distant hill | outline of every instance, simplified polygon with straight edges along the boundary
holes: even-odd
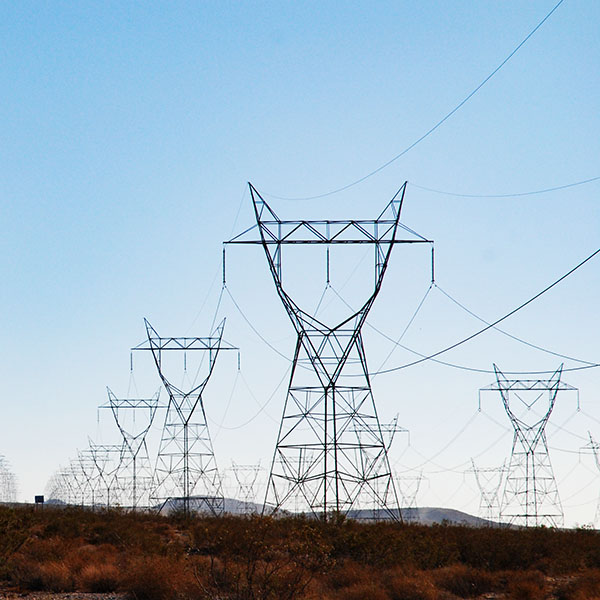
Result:
[[[454,509],[430,507],[419,507],[421,508],[402,509],[401,512],[403,521],[428,525],[445,523],[457,525],[466,525],[474,527],[485,527],[494,526],[498,524]],[[390,520],[390,514],[383,510],[370,510],[353,510],[348,513],[347,517],[359,520]]]
[[[473,527],[483,527],[498,526],[499,524],[455,509],[436,507],[420,507],[420,508],[401,509],[402,518],[404,522],[428,525],[445,523],[457,525],[467,525]],[[231,498],[223,498],[225,513],[236,515],[247,514],[262,514],[262,504],[246,502]],[[390,520],[390,516],[386,511],[363,509],[349,511],[347,518],[369,521],[378,520],[383,521]],[[182,499],[171,499],[163,505],[161,512],[168,514],[174,510],[182,508]],[[66,506],[62,501],[48,500],[47,505]],[[196,509],[200,513],[206,513],[210,512],[205,504],[204,508]],[[280,514],[291,514],[286,511],[280,511]],[[12,502],[13,507],[18,505]],[[155,509],[160,508],[156,505]]]

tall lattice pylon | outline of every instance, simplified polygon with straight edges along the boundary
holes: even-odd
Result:
[[[11,470],[8,462],[4,456],[0,455],[0,502],[16,502],[17,491],[16,478]]]
[[[160,378],[169,396],[169,400],[154,475],[154,483],[150,498],[161,505],[182,508],[187,514],[192,510],[222,514],[224,507],[222,486],[211,440],[202,395],[213,372],[218,354],[222,350],[239,350],[222,339],[225,320],[220,323],[210,337],[160,337],[146,319],[147,342],[136,346],[133,350],[151,350]],[[177,387],[166,377],[163,366],[163,353],[172,351],[184,353],[184,365],[187,352],[198,351],[207,352],[206,376],[186,391]]]
[[[423,474],[421,470],[418,475],[408,475],[395,473],[395,479],[401,499],[401,508],[404,521],[419,521],[419,511],[417,501],[418,494],[423,480]]]
[[[256,489],[258,478],[262,470],[260,464],[243,465],[232,462],[231,470],[233,474],[236,488],[233,496],[242,503],[241,508],[244,513],[253,513],[257,512],[256,495]]]
[[[123,503],[123,492],[118,475],[122,460],[123,452],[123,447],[119,444],[99,444],[93,443],[90,439],[89,446],[89,451],[95,466],[94,489],[94,504],[108,507],[121,506]]]
[[[157,410],[163,408],[160,404],[160,389],[151,398],[118,398],[107,386],[108,402],[98,408],[110,408],[122,438],[122,442],[120,462],[116,476],[121,494],[120,501],[124,506],[134,508],[150,506],[150,492],[153,481],[153,473],[146,441],[147,435],[153,423]]]
[[[500,518],[500,491],[506,471],[506,467],[504,462],[500,467],[486,467],[488,468],[477,467],[471,458],[472,468],[480,493],[479,516],[487,520],[491,525]]]
[[[575,388],[561,381],[562,366],[547,380],[536,379],[528,380],[508,380],[495,365],[496,381],[481,391],[498,391],[501,395],[504,407],[514,429],[514,433],[511,456],[509,461],[500,508],[500,520],[507,523],[528,526],[543,526],[559,527],[563,525],[564,516],[559,494],[550,459],[545,430],[556,401],[559,391],[577,391]]]
[[[596,467],[600,472],[600,445],[592,436],[591,432],[588,432],[590,442],[580,450],[586,451],[590,451],[593,453]],[[600,525],[600,494],[597,501],[594,519],[594,524],[597,529]]]
[[[265,499],[265,511],[300,510],[324,518],[333,513],[344,514],[356,510],[364,514],[376,514],[382,518],[400,519],[397,493],[390,468],[385,440],[373,397],[361,330],[380,290],[394,244],[403,243],[433,243],[398,223],[406,186],[406,182],[375,220],[303,220],[287,221],[279,218],[253,186],[249,184],[260,239],[248,239],[247,231],[226,243],[255,243],[263,246],[277,292],[297,333],[297,338],[288,390],[270,472]],[[329,276],[329,248],[334,245],[364,244],[374,247],[374,284],[360,308],[332,325],[302,309],[288,294],[282,280],[282,247],[288,245],[322,245],[327,247],[327,271]],[[410,239],[398,239],[397,234],[401,228],[410,234]]]

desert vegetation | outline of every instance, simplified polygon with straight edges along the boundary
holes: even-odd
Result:
[[[433,526],[384,523],[360,523],[344,519],[325,523],[303,518],[235,517],[186,517],[180,514],[164,517],[149,513],[116,511],[94,511],[76,508],[44,509],[0,507],[0,589],[23,592],[40,590],[58,592],[121,592],[136,600],[307,600],[452,600],[456,598],[590,600],[600,597],[600,535],[594,530],[509,529],[475,528],[449,525]]]

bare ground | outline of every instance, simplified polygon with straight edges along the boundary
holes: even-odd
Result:
[[[62,593],[40,592],[29,592],[23,593],[0,590],[0,599],[3,600],[126,600],[128,595],[119,593],[88,593],[76,592]]]

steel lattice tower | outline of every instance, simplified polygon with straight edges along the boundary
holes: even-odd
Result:
[[[218,471],[208,427],[202,394],[213,372],[217,357],[221,350],[238,350],[222,339],[225,320],[220,323],[210,337],[161,338],[146,319],[147,345],[141,344],[131,350],[151,350],[160,378],[169,396],[169,401],[155,469],[154,487],[150,495],[152,499],[160,502],[164,508],[168,503],[174,508],[181,506],[187,514],[191,510],[207,510],[214,514],[223,513],[224,503],[221,480]],[[166,376],[163,369],[163,352],[179,352],[202,351],[208,354],[207,374],[201,382],[190,390],[184,391],[175,386]]]
[[[501,395],[505,410],[511,421],[514,431],[513,443],[500,508],[500,517],[502,521],[517,525],[558,527],[563,525],[563,511],[550,459],[545,429],[553,409],[559,391],[577,391],[573,387],[561,381],[562,366],[547,380],[508,380],[494,364],[497,381],[481,391],[498,391]],[[546,397],[547,402],[539,415],[532,410],[540,406],[539,400]],[[512,406],[516,403],[519,409],[527,411],[525,416],[518,415]]]
[[[297,334],[297,339],[286,400],[271,467],[265,499],[265,510],[299,509],[324,518],[330,513],[342,513],[375,507],[382,510],[381,517],[401,519],[396,491],[389,463],[386,445],[373,397],[361,330],[381,287],[393,246],[400,243],[432,243],[398,223],[406,186],[405,182],[376,220],[350,220],[286,221],[279,218],[253,186],[249,184],[260,239],[245,240],[245,232],[226,243],[255,243],[263,246],[276,289]],[[327,324],[299,307],[286,291],[282,281],[282,247],[288,244],[300,245],[319,244],[328,247],[338,244],[365,244],[374,247],[374,282],[368,297],[359,309],[336,324]],[[397,239],[400,227],[412,234],[410,239]]]
[[[236,487],[234,497],[242,503],[243,512],[248,513],[253,513],[257,512],[256,495],[256,483],[261,471],[260,463],[249,465],[240,465],[232,461],[232,465],[231,469],[235,479]]]
[[[153,474],[146,442],[146,437],[152,425],[158,408],[164,408],[159,404],[160,388],[152,398],[118,398],[107,386],[108,403],[98,408],[110,408],[122,437],[121,457],[117,477],[122,494],[121,502],[135,509],[139,506],[144,507],[149,505],[149,496],[153,480]],[[137,418],[131,423],[125,424],[124,415],[133,415]]]
[[[108,445],[96,444],[90,440],[90,446],[89,451],[95,466],[97,474],[94,479],[94,505],[103,505],[107,507],[123,505],[122,495],[123,496],[118,475],[122,460],[123,452],[123,446],[112,444]]]
[[[10,469],[8,462],[4,456],[0,455],[0,502],[16,502],[17,491],[16,478]]]
[[[592,451],[598,471],[600,471],[600,445],[592,436],[591,432],[588,432],[589,437],[590,441],[587,445],[582,448],[582,450],[587,451]],[[597,527],[600,522],[600,494],[599,496],[596,505],[594,520],[594,525]]]
[[[405,521],[419,521],[419,511],[417,503],[417,498],[423,478],[422,471],[418,475],[412,476],[400,475],[396,474],[395,479],[397,487],[401,497],[401,502],[402,516]]]
[[[491,524],[499,519],[500,515],[500,491],[503,481],[503,477],[506,471],[505,463],[499,467],[492,467],[486,468],[476,467],[475,462],[471,458],[472,468],[480,493],[479,516],[487,520]]]

